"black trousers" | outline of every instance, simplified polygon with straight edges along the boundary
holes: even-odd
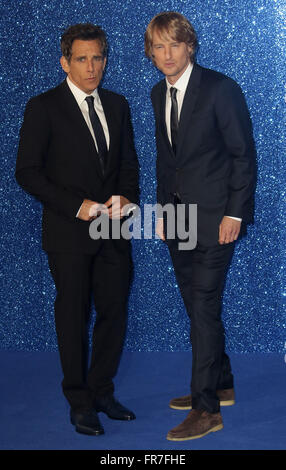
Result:
[[[229,358],[225,352],[224,328],[221,318],[222,293],[226,274],[234,249],[234,243],[209,247],[204,247],[198,244],[194,250],[182,251],[178,250],[178,240],[168,240],[167,242],[172,260],[176,277],[185,306],[191,322],[192,368],[191,390],[192,396],[192,408],[197,409],[202,409],[212,413],[218,412],[220,408],[219,401],[215,390],[233,388],[233,377]]]
[[[50,270],[56,286],[57,294],[55,302],[55,320],[59,351],[64,378],[62,384],[64,394],[73,409],[82,409],[91,408],[95,396],[113,393],[114,389],[113,379],[118,367],[125,337],[127,314],[127,302],[131,269],[131,256],[128,250],[118,251],[111,240],[103,240],[99,251],[94,255],[55,253],[48,253]],[[90,363],[88,367],[88,339],[87,328],[90,310],[90,304],[92,293],[96,312],[96,318],[93,330]]]

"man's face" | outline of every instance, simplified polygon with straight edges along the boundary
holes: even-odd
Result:
[[[157,68],[165,74],[169,82],[173,84],[177,81],[184,72],[190,62],[190,57],[191,47],[183,42],[177,42],[170,36],[160,35],[158,31],[154,30],[152,40],[152,49],[153,59]]]
[[[61,57],[61,64],[63,69],[67,74],[70,80],[79,88],[87,94],[91,94],[98,86],[101,80],[106,63],[106,59],[102,55],[100,42],[97,40],[83,40],[75,39],[72,44],[72,54],[69,63],[65,57]]]

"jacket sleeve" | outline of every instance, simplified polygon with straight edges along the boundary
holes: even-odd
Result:
[[[82,198],[65,189],[56,184],[47,177],[45,170],[45,165],[49,147],[51,134],[51,129],[50,120],[46,109],[40,97],[34,97],[27,104],[21,129],[16,166],[16,171],[15,176],[18,183],[24,190],[38,199],[53,210],[70,218],[74,219],[82,202]]]
[[[137,204],[139,203],[139,168],[137,156],[134,143],[133,131],[129,106],[126,99],[124,98],[123,106],[122,127],[120,139],[121,154],[121,161],[118,182],[118,194],[126,197],[131,202]]]
[[[255,146],[252,133],[252,125],[246,103],[242,92],[239,86],[231,79],[225,79],[220,82],[215,104],[216,114],[220,131],[231,159],[231,171],[229,181],[229,193],[228,202],[225,211],[225,215],[242,218],[244,222],[249,222],[252,215],[253,195],[255,184],[255,159],[256,155]]]

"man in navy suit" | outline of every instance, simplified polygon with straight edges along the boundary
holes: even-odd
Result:
[[[79,24],[68,27],[61,39],[61,65],[67,76],[66,80],[57,87],[31,99],[27,105],[21,130],[16,171],[16,179],[23,189],[43,202],[43,248],[47,253],[51,272],[57,291],[55,306],[55,319],[59,350],[63,372],[63,392],[70,405],[70,417],[78,432],[93,435],[101,435],[104,431],[96,412],[103,412],[113,419],[131,420],[135,418],[134,413],[124,407],[115,399],[113,379],[116,373],[122,349],[126,327],[126,308],[132,264],[129,242],[123,239],[115,240],[92,239],[89,235],[89,226],[103,203],[111,222],[118,221],[125,215],[124,206],[138,201],[138,164],[133,139],[133,134],[128,103],[124,97],[99,87],[105,69],[107,57],[107,43],[105,33],[100,27],[90,24]],[[86,329],[91,294],[93,294],[96,313],[90,364],[87,368],[87,353],[88,349]]]
[[[157,200],[159,207],[174,203],[175,214],[179,214],[180,204],[197,206],[197,243],[193,250],[180,249],[178,233],[175,237],[169,235],[165,211],[158,213],[157,233],[168,245],[178,283],[191,323],[192,367],[191,394],[170,400],[170,407],[177,409],[191,410],[184,421],[168,433],[167,439],[177,441],[197,438],[224,428],[219,406],[234,404],[235,398],[232,372],[229,359],[224,350],[224,331],[221,319],[221,297],[225,277],[237,238],[244,233],[246,224],[251,222],[253,217],[253,204],[255,157],[255,150],[249,113],[241,90],[233,80],[220,73],[199,66],[194,60],[197,44],[197,38],[193,27],[183,15],[175,12],[164,12],[155,16],[148,25],[145,35],[145,53],[166,77],[152,88],[151,96],[155,116],[157,152]],[[184,223],[188,230],[192,224],[186,209]]]

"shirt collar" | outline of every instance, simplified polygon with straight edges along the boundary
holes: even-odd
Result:
[[[88,94],[83,91],[79,88],[67,77],[66,79],[67,83],[77,102],[80,107],[83,102],[84,102],[86,97],[91,96],[92,96],[97,100],[99,99],[98,92],[98,90],[96,89],[90,94]]]
[[[193,69],[193,65],[194,64],[190,63],[189,64],[184,72],[181,76],[175,83],[176,84],[171,85],[166,76],[166,82],[167,88],[169,91],[171,87],[174,87],[179,90],[185,92],[186,89],[189,81],[189,79]]]

